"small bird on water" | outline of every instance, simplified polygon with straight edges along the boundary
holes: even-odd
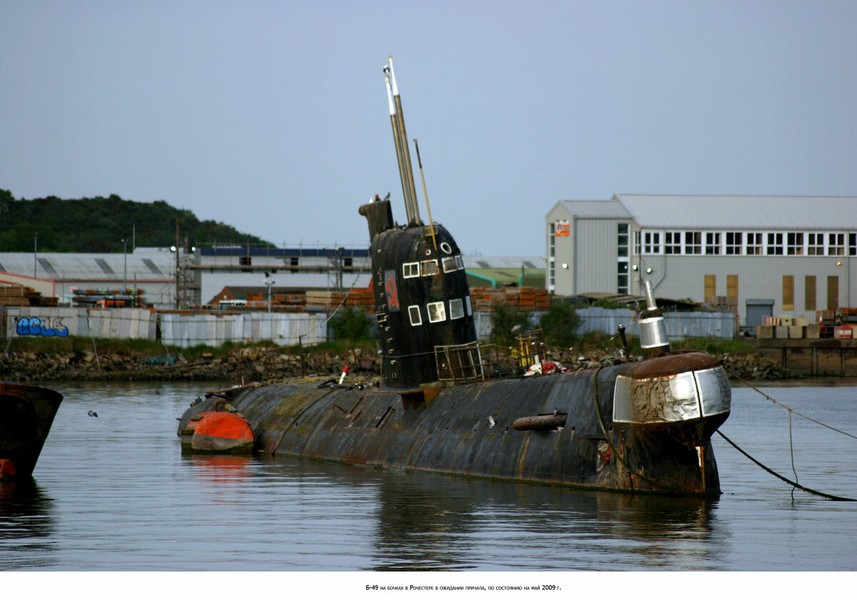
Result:
[[[89,410],[88,412],[88,416],[97,418],[98,416],[98,415],[95,411]]]

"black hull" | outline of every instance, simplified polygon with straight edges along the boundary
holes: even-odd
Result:
[[[0,382],[0,479],[26,479],[31,478],[42,449],[62,400],[62,395],[53,390],[32,385],[7,382]]]
[[[306,380],[258,386],[238,391],[228,400],[250,425],[256,437],[256,451],[273,455],[303,457],[384,468],[412,470],[626,492],[708,496],[720,494],[718,473],[709,438],[728,415],[728,381],[709,355],[694,354],[618,365],[593,370],[516,379],[491,380],[448,387],[425,387],[407,391],[382,388],[320,387],[318,381]],[[644,385],[671,380],[672,371],[689,373],[701,370],[714,373],[727,409],[708,416],[672,422],[631,423],[614,421],[614,392],[619,375]],[[214,397],[192,406],[180,420],[179,432],[185,429],[191,417],[224,401]]]

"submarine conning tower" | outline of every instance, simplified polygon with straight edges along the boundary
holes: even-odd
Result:
[[[439,223],[431,226],[411,225],[400,227],[393,224],[389,200],[379,200],[360,207],[359,211],[369,222],[371,241],[370,249],[377,324],[382,356],[382,377],[388,386],[407,388],[438,381],[438,356],[448,356],[448,352],[459,350],[456,365],[479,369],[476,331],[467,278],[460,251],[452,235]]]
[[[384,70],[390,117],[400,176],[407,222],[405,226],[395,225],[389,200],[377,199],[360,207],[359,212],[367,219],[371,243],[370,249],[377,324],[382,356],[382,377],[387,386],[408,388],[438,381],[443,370],[444,379],[457,380],[457,372],[464,370],[471,374],[481,368],[469,288],[460,249],[452,236],[442,225],[432,222],[429,209],[429,225],[424,225],[419,214],[401,100],[390,56]]]

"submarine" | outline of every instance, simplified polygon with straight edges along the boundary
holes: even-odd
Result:
[[[244,385],[212,392],[192,403],[179,420],[178,432],[183,453],[253,452],[283,457],[300,457],[377,468],[426,472],[614,492],[712,497],[722,493],[710,437],[731,413],[731,387],[723,367],[707,352],[670,352],[663,314],[658,309],[650,282],[644,281],[647,308],[639,313],[641,357],[622,356],[611,364],[584,370],[567,370],[546,359],[538,330],[524,332],[517,337],[516,368],[512,373],[499,369],[490,348],[478,341],[466,273],[459,246],[444,225],[420,217],[401,101],[391,57],[384,68],[392,130],[403,194],[406,223],[396,224],[390,200],[375,198],[357,209],[368,224],[375,309],[381,365],[379,381],[364,385],[321,377],[304,377]]]

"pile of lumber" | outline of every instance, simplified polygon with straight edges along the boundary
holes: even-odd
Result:
[[[27,286],[16,285],[0,286],[0,306],[57,306],[58,300],[56,297],[43,297],[41,293]]]
[[[550,298],[547,290],[538,288],[509,286],[500,288],[480,287],[472,287],[470,292],[474,312],[490,312],[495,304],[505,303],[523,312],[546,311],[550,308]]]
[[[373,291],[369,288],[353,288],[349,291],[326,291],[308,290],[306,293],[306,305],[308,309],[325,310],[329,310],[341,306],[347,306],[357,308],[361,308],[367,311],[374,310],[375,301]]]

